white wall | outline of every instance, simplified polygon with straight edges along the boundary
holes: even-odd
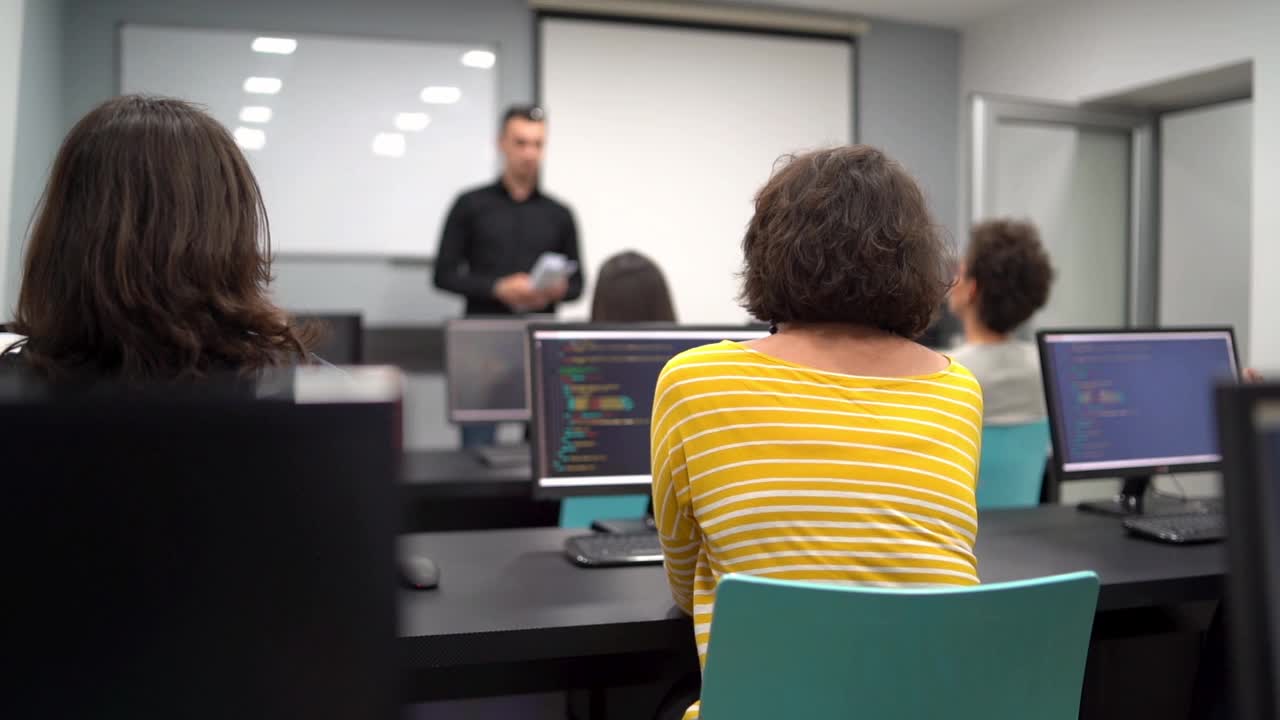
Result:
[[[1252,145],[1252,103],[1246,100],[1164,115],[1160,120],[1161,167],[1159,316],[1162,323],[1188,325],[1229,324],[1235,327],[1240,351],[1247,356],[1249,346],[1250,252]]]
[[[23,23],[24,0],[0,0],[0,299],[6,298],[7,260],[10,244],[9,234],[17,116],[19,64]],[[0,307],[0,323],[8,318],[8,307]]]
[[[1274,308],[1280,306],[1280,283],[1273,282],[1280,268],[1280,136],[1280,10],[1277,0],[1229,0],[1213,3],[1196,0],[1081,0],[1028,7],[996,15],[964,30],[961,57],[962,103],[975,91],[1065,102],[1083,101],[1217,66],[1249,60],[1254,62],[1253,149],[1251,229],[1252,234],[1251,341],[1249,363],[1264,368],[1280,368],[1280,324],[1272,320]]]

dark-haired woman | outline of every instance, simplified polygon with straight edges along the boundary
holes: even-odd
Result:
[[[961,365],[913,341],[928,326],[951,283],[952,260],[914,180],[899,165],[874,148],[851,145],[797,156],[775,173],[756,198],[755,213],[744,238],[743,305],[755,318],[776,325],[777,333],[752,343],[723,342],[682,353],[667,365],[657,383],[652,426],[653,501],[671,590],[677,603],[693,616],[697,648],[705,661],[718,576],[731,571],[794,580],[910,587],[977,584],[975,479],[979,458],[982,397],[978,382]]]
[[[633,251],[624,251],[607,259],[599,271],[591,309],[591,322],[603,323],[675,322],[676,316],[668,285],[662,272],[655,262],[646,256]]]
[[[104,102],[79,121],[67,136],[55,160],[29,240],[18,303],[10,331],[25,337],[5,350],[5,364],[17,364],[51,380],[74,379],[160,381],[203,377],[213,373],[245,373],[307,362],[306,337],[270,299],[267,287],[271,277],[268,224],[258,185],[243,154],[225,128],[194,105],[167,98],[124,96]]]

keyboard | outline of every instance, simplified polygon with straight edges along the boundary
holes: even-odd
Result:
[[[1189,544],[1222,541],[1226,536],[1226,524],[1224,515],[1213,513],[1199,513],[1185,515],[1129,518],[1124,521],[1124,526],[1131,534],[1156,541],[1175,544]]]
[[[618,566],[660,564],[664,558],[657,532],[636,532],[634,533],[600,533],[571,537],[566,541],[565,552],[575,564],[585,567],[614,567]]]

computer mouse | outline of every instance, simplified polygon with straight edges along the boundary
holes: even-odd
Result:
[[[439,569],[433,560],[427,557],[419,555],[411,555],[400,558],[400,564],[402,579],[411,589],[424,590],[436,588],[439,582]]]

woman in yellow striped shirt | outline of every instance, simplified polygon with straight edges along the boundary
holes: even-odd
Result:
[[[653,502],[673,597],[692,617],[699,656],[705,662],[718,577],[733,571],[796,580],[904,587],[977,584],[975,487],[983,407],[980,386],[966,368],[912,341],[925,330],[950,285],[951,251],[932,221],[920,189],[903,168],[872,147],[850,145],[791,158],[761,190],[744,240],[743,307],[777,329],[770,337],[749,343],[724,342],[681,353],[666,366],[657,383],[652,426]],[[685,717],[697,717],[696,703]]]

